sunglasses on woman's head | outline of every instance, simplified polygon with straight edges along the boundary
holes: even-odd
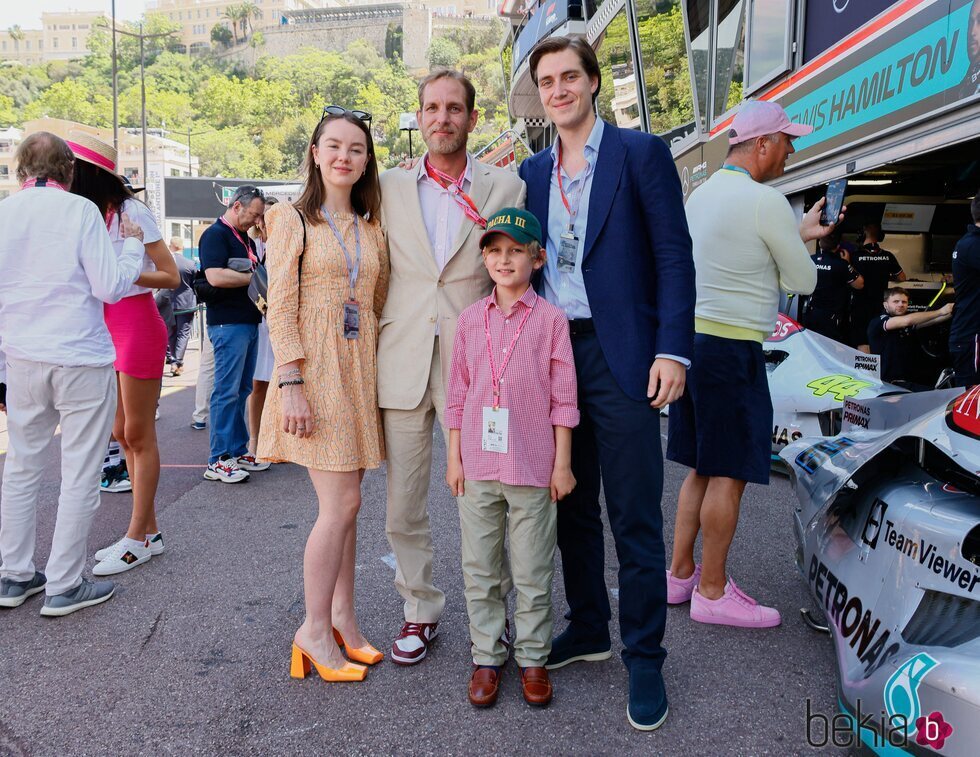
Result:
[[[370,125],[372,121],[372,114],[366,112],[361,110],[350,110],[338,105],[329,105],[324,107],[321,121],[328,116],[340,117],[348,114]]]

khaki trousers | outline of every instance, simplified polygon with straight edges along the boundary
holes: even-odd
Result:
[[[478,665],[503,665],[507,658],[507,651],[500,639],[505,627],[506,595],[504,573],[508,570],[505,553],[505,533],[510,537],[510,572],[516,593],[514,657],[520,667],[544,666],[550,652],[553,627],[552,604],[552,585],[557,532],[557,506],[552,502],[549,488],[506,485],[495,481],[468,481],[464,482],[464,495],[458,498],[461,525],[462,565],[472,647],[473,662]]]
[[[406,622],[434,623],[439,621],[445,604],[445,594],[432,583],[433,548],[428,511],[428,494],[431,475],[434,419],[438,418],[445,439],[444,413],[446,398],[446,390],[442,380],[438,335],[434,341],[430,365],[428,385],[418,406],[411,410],[381,409],[387,457],[387,497],[386,534],[396,558],[396,588],[404,599],[404,617]],[[504,596],[512,586],[508,572],[504,584]]]
[[[36,521],[42,477],[45,471],[46,453],[55,437],[56,427],[61,426],[61,487],[51,547],[45,570],[47,581],[45,589],[48,596],[69,592],[79,585],[86,558],[87,540],[93,518],[100,503],[100,465],[113,424],[117,400],[116,374],[111,364],[103,367],[71,367],[8,358],[7,425],[9,444],[0,496],[0,577],[20,581],[32,579],[35,571]]]
[[[201,327],[204,331],[203,346],[200,357],[195,397],[195,409],[192,415],[192,420],[201,423],[208,423],[210,413],[210,398],[214,384],[214,356],[213,347],[207,332],[207,327],[204,321],[204,313],[201,312]]]
[[[387,499],[386,532],[396,559],[396,588],[404,599],[404,615],[406,622],[427,623],[438,622],[445,604],[445,594],[433,585],[432,571],[433,549],[427,504],[432,460],[433,424],[437,417],[445,437],[444,414],[446,394],[442,379],[439,340],[436,336],[431,360],[428,385],[419,405],[411,410],[382,409],[387,459]]]

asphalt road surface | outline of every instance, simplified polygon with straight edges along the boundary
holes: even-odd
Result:
[[[801,623],[799,609],[811,604],[793,562],[791,515],[795,500],[785,479],[777,476],[769,487],[749,486],[729,567],[743,589],[781,610],[784,625],[770,630],[735,629],[692,623],[685,607],[670,608],[665,645],[669,653],[664,670],[671,716],[656,733],[637,733],[626,723],[627,674],[619,659],[618,629],[613,621],[614,657],[606,662],[574,664],[553,674],[556,698],[548,709],[530,709],[521,698],[517,665],[509,661],[497,707],[476,711],[465,698],[471,663],[459,560],[459,531],[456,506],[443,481],[444,462],[434,466],[429,504],[435,543],[435,580],[448,594],[439,640],[424,663],[405,669],[385,660],[360,684],[326,683],[313,676],[301,682],[289,678],[290,641],[303,616],[302,550],[316,512],[313,489],[302,468],[280,464],[239,486],[203,481],[208,434],[189,429],[197,353],[191,351],[186,375],[166,380],[158,429],[164,467],[157,502],[167,552],[117,578],[117,595],[107,604],[58,619],[40,618],[41,595],[15,610],[0,610],[0,755],[377,754],[787,755],[827,753],[806,743],[807,711],[831,717],[835,711],[834,653],[829,639]],[[384,533],[384,469],[366,474],[358,535],[357,602],[362,630],[375,645],[386,651],[401,625],[401,601],[393,585],[393,560]],[[104,494],[88,545],[91,552],[114,541],[125,531],[131,504],[130,494]],[[59,482],[59,452],[54,444],[42,485],[38,564],[43,567],[50,540]],[[683,468],[667,463],[663,507],[669,535]],[[606,577],[616,615],[616,557],[612,539],[607,537]],[[556,630],[565,627],[560,561],[555,591]],[[437,433],[437,460],[444,460],[441,436]],[[7,440],[0,425],[0,450]]]

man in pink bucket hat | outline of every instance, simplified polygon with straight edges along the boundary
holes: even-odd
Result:
[[[692,364],[687,376],[687,391],[670,410],[667,458],[692,468],[679,493],[671,565],[667,572],[668,604],[690,603],[690,618],[699,622],[750,628],[772,627],[781,623],[778,609],[761,605],[738,588],[727,572],[727,556],[735,534],[741,499],[746,483],[769,484],[772,409],[762,344],[776,323],[781,291],[810,295],[816,285],[817,272],[804,243],[829,235],[835,227],[819,225],[823,198],[798,222],[788,200],[776,189],[764,184],[783,175],[787,159],[794,151],[792,139],[812,133],[812,127],[791,122],[782,107],[770,102],[746,101],[736,115],[728,132],[729,149],[725,164],[689,196],[685,209],[692,239],[696,275],[695,338]],[[694,548],[699,531],[702,536],[702,561],[695,563]]]
[[[809,135],[813,130],[813,126],[792,122],[782,107],[776,103],[758,100],[747,100],[741,107],[734,118],[728,133],[729,145],[738,145],[759,137],[774,137],[781,132],[791,138]],[[794,152],[791,145],[788,154]]]

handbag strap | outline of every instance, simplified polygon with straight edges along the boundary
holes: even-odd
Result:
[[[300,280],[302,273],[302,269],[303,255],[305,251],[307,236],[307,232],[305,219],[301,211],[294,207],[301,221],[303,229],[303,244],[298,261],[298,269]]]

